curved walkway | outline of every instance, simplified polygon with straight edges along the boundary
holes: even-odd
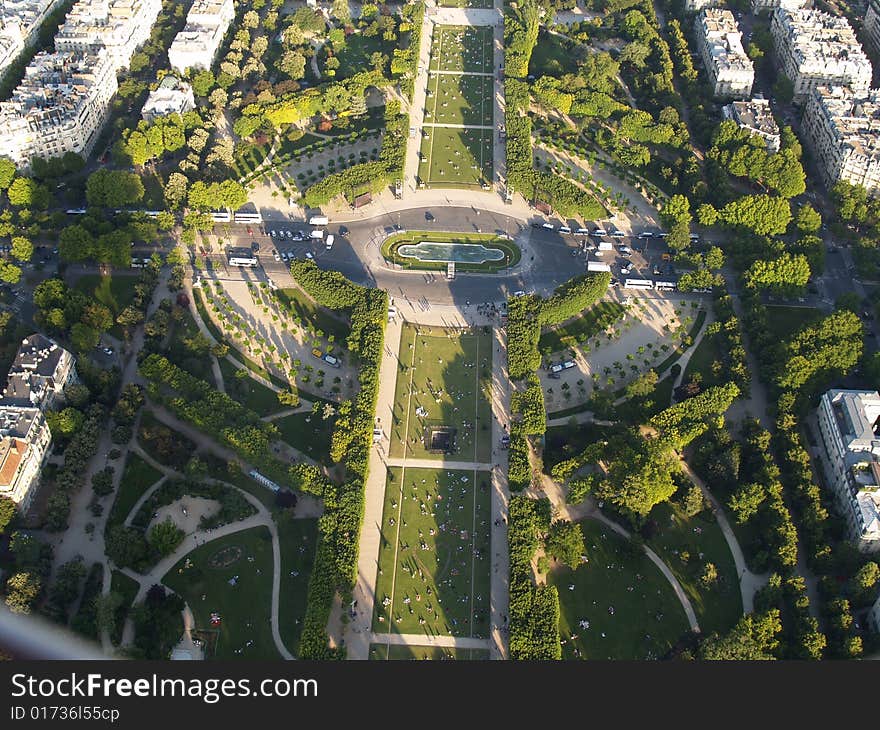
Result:
[[[734,560],[739,581],[744,614],[754,613],[754,594],[768,582],[769,574],[756,574],[749,570],[741,548],[725,514],[723,507],[711,492],[705,483],[692,469],[685,459],[681,458],[681,465],[684,472],[693,483],[698,486],[711,506],[715,517],[727,542]]]
[[[542,494],[534,495],[547,497],[550,501],[559,517],[574,522],[584,519],[594,519],[604,524],[625,538],[630,539],[631,535],[626,529],[601,513],[591,497],[577,505],[569,506],[565,501],[562,489],[556,482],[546,475],[542,475]],[[691,630],[698,633],[701,631],[692,605],[678,580],[665,563],[649,546],[643,545],[644,552],[651,561],[655,564],[672,587],[683,608]]]
[[[175,551],[155,565],[148,573],[141,575],[128,568],[121,568],[123,573],[139,583],[139,589],[132,604],[142,601],[150,587],[155,584],[161,584],[164,577],[175,564],[197,547],[217,539],[255,527],[265,526],[269,531],[272,539],[273,557],[273,575],[271,616],[270,620],[273,638],[277,650],[282,657],[289,660],[295,658],[287,649],[281,638],[279,628],[280,575],[280,545],[276,526],[269,512],[257,498],[234,485],[223,482],[228,486],[239,491],[256,510],[256,514],[243,520],[225,525],[208,531],[197,530],[187,535]],[[122,644],[130,643],[133,636],[133,623],[130,617],[126,621]]]

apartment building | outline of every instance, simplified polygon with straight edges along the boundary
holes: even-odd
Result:
[[[169,61],[173,69],[183,73],[190,69],[210,69],[229,26],[235,16],[235,12],[232,0],[195,0],[187,16],[187,21],[182,31],[177,34],[169,49]]]
[[[684,7],[685,11],[689,13],[695,13],[705,8],[719,6],[717,5],[723,4],[718,0],[685,0]]]
[[[47,409],[58,406],[63,400],[63,388],[77,380],[74,358],[68,351],[41,334],[34,334],[24,339],[9,370],[7,382],[0,404],[0,495],[8,497],[17,504],[20,511],[27,512],[37,487],[43,463],[51,452],[51,434],[43,413]]]
[[[880,633],[880,597],[879,595],[868,614],[867,620],[867,624],[870,629],[876,633]]]
[[[779,128],[771,111],[769,102],[761,97],[756,97],[748,101],[735,101],[723,107],[722,112],[724,117],[733,121],[742,129],[762,138],[770,152],[777,152],[780,148],[781,141]]]
[[[51,451],[51,436],[49,428],[41,410],[37,408],[6,405],[0,404],[0,496],[8,497],[17,505],[20,512],[26,512],[30,506],[38,485],[42,466]]]
[[[175,113],[183,114],[196,108],[192,87],[187,83],[172,75],[167,75],[162,79],[157,88],[151,91],[142,109],[141,115],[144,120],[149,122],[159,117]]]
[[[781,7],[788,10],[795,10],[813,5],[811,0],[751,0],[751,9],[753,13],[758,13],[766,11],[771,11]]]
[[[86,52],[106,48],[115,70],[127,68],[135,51],[150,37],[151,30],[161,9],[161,0],[80,0],[71,10],[55,36],[55,46],[57,51]]]
[[[716,97],[746,98],[750,96],[754,78],[754,68],[743,47],[742,36],[732,13],[727,9],[709,8],[701,10],[695,21],[695,26],[699,50]]]
[[[60,4],[61,0],[4,0],[0,5],[0,78],[5,73],[9,66],[17,60],[21,53],[35,41],[40,27],[45,19]]]
[[[876,51],[880,51],[880,0],[868,0],[867,5],[867,9],[863,25],[864,30],[868,38],[869,43]]]
[[[107,116],[110,101],[117,90],[116,73],[107,51],[101,48],[98,52],[74,53],[39,53],[26,70],[24,79],[8,101],[0,103],[0,153],[10,158],[20,167],[26,168],[33,157],[49,158],[62,156],[69,151],[86,157],[91,151]]]
[[[872,90],[855,93],[847,87],[818,87],[811,95],[805,107],[802,126],[806,141],[818,163],[824,182],[829,187],[840,180],[864,187],[872,195],[877,195],[880,190],[880,91]]]
[[[851,540],[864,552],[880,551],[880,394],[875,392],[833,389],[822,395],[816,416],[820,438],[819,453],[827,484],[833,492],[848,529]]]
[[[846,19],[813,9],[790,10],[780,7],[774,11],[771,22],[771,32],[781,69],[793,84],[794,100],[799,103],[806,101],[812,91],[818,86],[845,85],[858,92],[869,89],[872,76],[872,66]]]

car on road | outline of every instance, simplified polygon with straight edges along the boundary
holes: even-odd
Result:
[[[652,269],[652,273],[654,276],[658,276],[662,273],[660,268],[658,264],[654,264]]]
[[[338,230],[338,235],[343,236],[347,235],[349,233],[349,229],[345,226],[340,226]]]
[[[253,231],[250,225],[249,224],[246,228],[248,235],[252,236],[253,235]]]
[[[298,230],[296,231],[290,232],[288,237],[295,241],[302,242],[305,238],[304,234]]]
[[[275,261],[280,261],[281,259],[281,254],[276,250],[274,251],[273,252],[273,257]]]
[[[329,234],[326,239],[325,247],[327,251],[330,251],[334,245],[335,237],[333,234]]]
[[[633,255],[631,251],[620,251],[620,256],[624,258],[629,258]]]
[[[522,297],[526,295],[525,291],[521,290],[518,290],[512,293],[513,298],[514,297]]]
[[[433,215],[433,214],[428,211],[426,211],[424,215],[426,221],[432,221],[435,219]]]
[[[632,255],[633,251],[630,246],[625,245],[621,245],[618,250],[622,254],[628,254]]]
[[[312,260],[314,259],[314,255],[310,252],[306,252],[305,255],[306,258],[310,260]]]
[[[384,435],[383,432],[380,428],[373,428],[373,443],[381,441]]]
[[[269,233],[270,237],[275,238],[276,236],[276,232],[273,228],[272,230],[269,230]]]
[[[255,241],[253,242],[252,243],[252,250],[257,253],[260,249],[260,244]]]
[[[620,273],[623,275],[628,275],[632,270],[632,264],[628,263],[620,267]]]

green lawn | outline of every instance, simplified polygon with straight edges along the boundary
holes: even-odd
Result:
[[[472,72],[493,74],[493,37],[492,28],[484,26],[464,26],[437,25],[433,34],[429,67],[430,71]]]
[[[282,440],[318,461],[324,461],[328,458],[333,427],[334,418],[325,420],[319,415],[314,415],[310,412],[302,412],[274,420],[282,435]]]
[[[237,146],[233,164],[233,168],[237,173],[239,177],[244,177],[254,172],[254,170],[260,166],[268,154],[272,145],[268,142],[261,144],[245,144]]]
[[[423,137],[420,152],[419,181],[430,187],[455,187],[480,186],[491,183],[493,153],[492,130],[432,127],[423,129],[428,136]]]
[[[370,659],[381,660],[489,660],[489,650],[477,649],[461,649],[430,646],[405,646],[381,644],[371,644],[370,649]]]
[[[656,567],[641,550],[599,523],[591,520],[581,521],[588,563],[580,564],[575,572],[564,566],[554,567],[547,581],[558,587],[560,602],[560,633],[563,640],[563,659],[632,659],[661,658],[689,629],[684,611],[672,588]],[[589,628],[580,627],[581,620],[589,621]]]
[[[612,300],[601,300],[577,317],[561,325],[547,329],[542,334],[539,341],[539,350],[543,353],[552,354],[568,348],[575,348],[584,343],[619,320],[626,311],[622,305]]]
[[[275,494],[257,482],[246,474],[236,471],[232,474],[229,470],[228,463],[209,454],[200,454],[200,458],[205,461],[208,466],[208,476],[236,486],[257,498],[266,508],[272,510],[275,506]]]
[[[74,288],[108,307],[115,317],[132,302],[135,294],[134,287],[138,281],[138,277],[130,276],[119,276],[115,278],[98,274],[89,274],[81,276],[77,281]]]
[[[377,35],[370,37],[366,36],[361,33],[355,33],[346,38],[343,46],[338,49],[332,49],[340,64],[336,72],[335,80],[339,81],[372,68],[371,55],[376,52],[380,52],[388,56],[392,54],[393,46],[383,42],[381,35]],[[321,62],[322,67],[328,54],[326,45]],[[383,73],[388,71],[384,68]]]
[[[543,31],[539,34],[539,39],[530,60],[528,72],[537,78],[546,75],[560,77],[567,73],[574,73],[577,67],[572,52],[573,43],[567,39]]]
[[[427,327],[420,329],[408,323],[402,331],[392,424],[382,424],[390,443],[390,455],[394,457],[407,456],[421,458],[464,460],[488,463],[491,458],[491,411],[486,392],[490,385],[492,368],[492,340],[490,334],[465,334],[461,331]],[[450,455],[430,452],[430,428],[439,426],[455,428],[455,447]],[[420,407],[426,415],[420,415],[416,412]]]
[[[279,607],[279,629],[283,642],[291,653],[297,654],[304,615],[306,610],[308,584],[314,561],[314,555],[317,542],[317,519],[307,520],[281,520],[278,524],[279,543],[281,558]]]
[[[493,126],[493,76],[484,76],[441,74],[434,74],[429,79],[426,92],[425,113],[424,120],[426,124],[443,124]]]
[[[114,645],[118,645],[121,639],[125,620],[139,589],[139,583],[118,570],[113,570],[111,574],[111,590],[121,595],[123,599],[115,613],[115,624],[111,639]]]
[[[298,319],[304,327],[314,332],[322,332],[325,337],[332,335],[338,347],[342,347],[350,333],[350,327],[347,322],[336,317],[317,305],[298,288],[280,289],[275,292],[276,296],[290,311],[295,321]]]
[[[210,618],[212,612],[218,612],[222,618],[213,658],[222,659],[279,659],[272,636],[270,623],[273,563],[271,537],[267,527],[256,527],[217,539],[195,549],[182,559],[163,577],[162,582],[183,597],[193,612],[196,628],[201,631],[211,631]],[[212,561],[213,556],[233,558],[233,562],[223,568]],[[235,585],[230,585],[228,581],[237,576]]]
[[[138,500],[148,488],[161,478],[162,474],[135,454],[130,452],[127,458],[126,463],[108,520],[108,525],[122,524]]]
[[[560,462],[578,455],[589,445],[605,438],[616,430],[612,427],[605,427],[590,423],[584,424],[556,426],[548,428],[545,434],[545,442],[543,454],[544,471],[549,474],[553,466]]]
[[[742,615],[742,603],[737,572],[732,555],[718,524],[708,509],[693,518],[688,518],[676,503],[663,503],[654,508],[650,515],[652,526],[656,525],[657,531],[648,542],[675,574],[692,603],[702,632],[706,634],[716,631],[722,634],[730,629]],[[700,580],[706,563],[714,564],[719,578],[713,583],[704,585]]]
[[[232,362],[225,358],[220,358],[219,363],[227,394],[232,398],[261,416],[269,415],[280,410],[284,407],[279,403],[277,393],[251,377],[248,373],[245,377],[237,377],[238,369]]]
[[[490,556],[490,473],[482,472],[393,467],[389,470],[384,506],[373,631],[487,638],[489,625]]]
[[[698,373],[704,387],[710,387],[721,384],[721,380],[715,374],[712,367],[714,362],[722,362],[722,354],[719,348],[718,335],[711,335],[703,337],[691,356],[684,374],[682,382],[687,384],[694,375]]]
[[[797,332],[804,327],[817,321],[821,315],[820,311],[811,307],[782,306],[768,305],[766,321],[770,334],[781,340],[788,340]]]

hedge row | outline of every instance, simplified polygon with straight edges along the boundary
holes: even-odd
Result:
[[[347,343],[350,351],[358,358],[360,391],[350,407],[345,408],[345,418],[337,418],[333,436],[334,445],[342,450],[347,479],[341,486],[327,485],[324,500],[325,511],[319,522],[319,538],[313,570],[309,581],[307,607],[298,653],[304,659],[343,659],[344,649],[329,650],[326,628],[335,592],[350,593],[356,579],[359,537],[364,511],[364,494],[379,381],[379,369],[383,348],[388,302],[387,292],[357,286],[337,272],[321,271],[312,261],[295,261],[291,267],[291,274],[299,286],[323,306],[349,312],[351,320],[351,332]]]
[[[282,484],[288,481],[290,476],[287,466],[270,454],[270,443],[280,435],[275,424],[262,421],[258,415],[204,381],[183,370],[160,354],[151,354],[140,363],[140,373],[150,381],[151,395],[169,408],[174,414],[227,445],[244,459],[260,469],[268,477]]]
[[[534,500],[524,496],[515,496],[510,499],[509,510],[508,534],[510,569],[509,596],[509,642],[510,658],[514,660],[538,660],[561,659],[561,646],[558,627],[560,614],[558,594],[555,586],[535,586],[532,577],[531,561],[549,528],[551,520],[551,507],[548,499]]]
[[[404,5],[401,11],[402,18],[411,25],[409,42],[406,48],[395,48],[391,64],[391,72],[393,77],[397,79],[402,93],[410,100],[412,99],[417,71],[417,64],[421,46],[422,28],[425,10],[425,4],[421,2]]]

